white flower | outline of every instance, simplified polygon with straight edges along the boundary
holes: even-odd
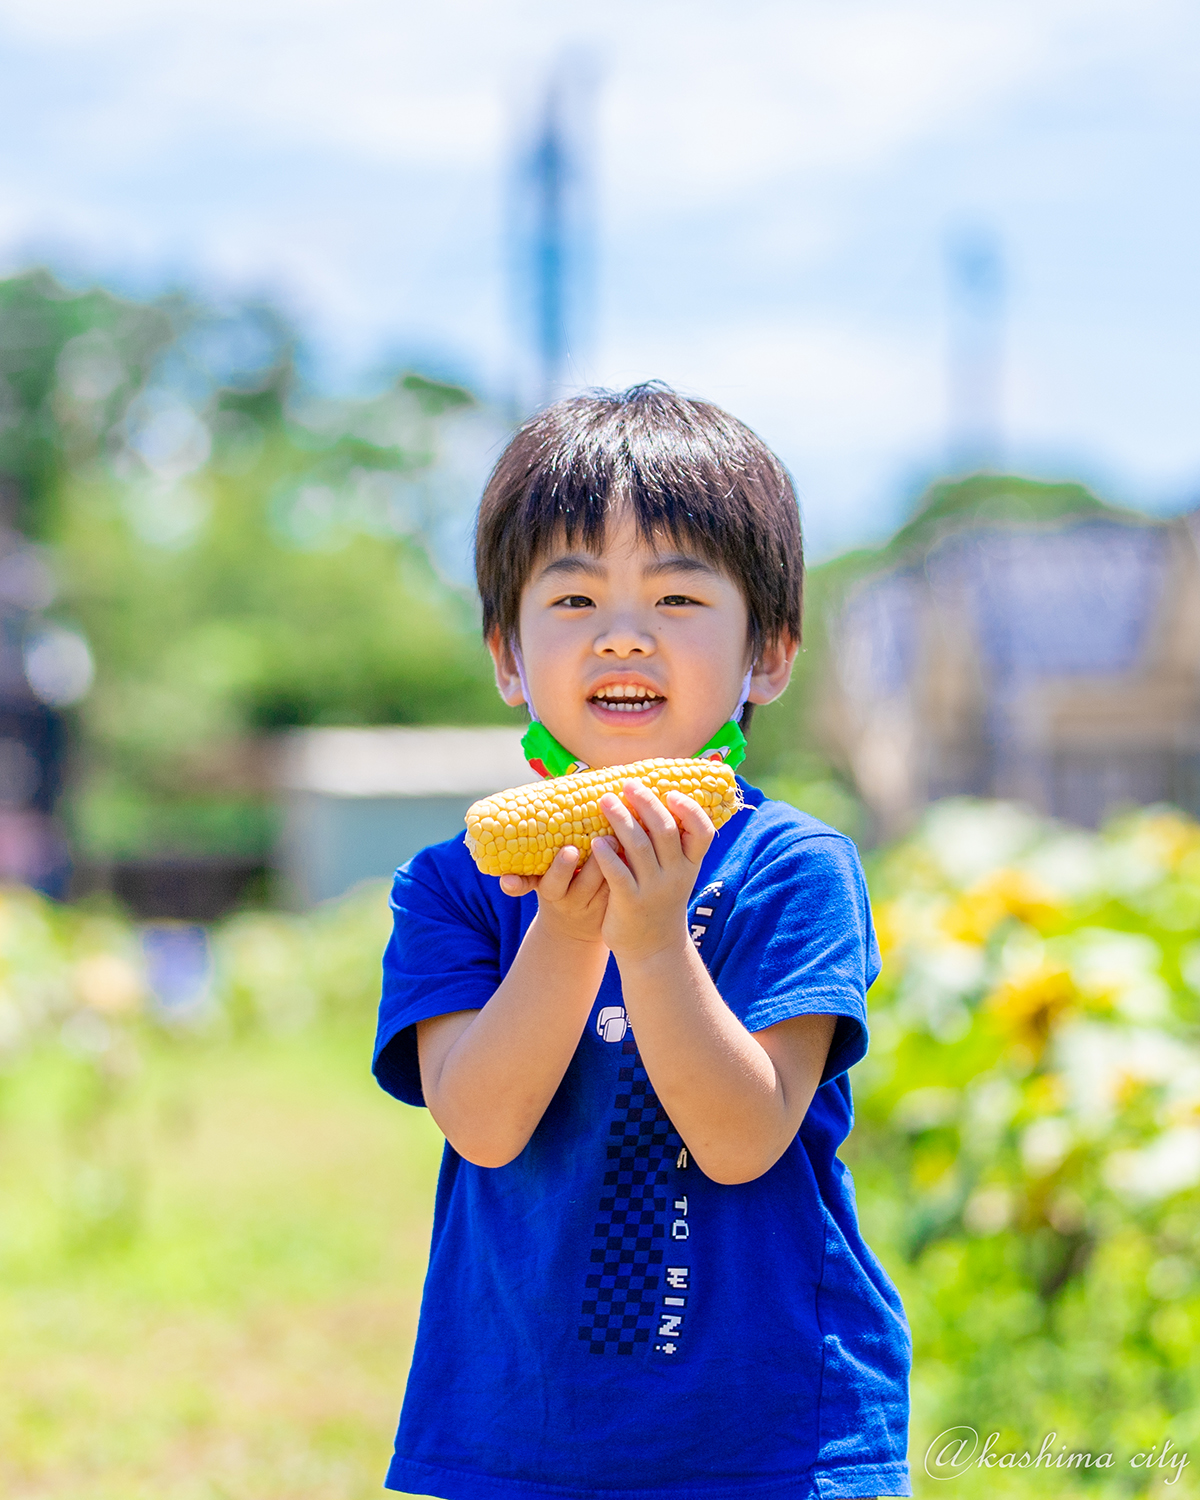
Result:
[[[905,1131],[916,1132],[946,1123],[954,1118],[958,1110],[960,1096],[957,1090],[938,1086],[929,1086],[913,1090],[901,1096],[892,1112],[892,1120]]]
[[[951,881],[962,887],[971,885],[992,871],[1011,863],[1038,841],[1044,826],[1032,813],[1010,802],[980,802],[954,798],[937,803],[927,815],[922,833],[922,841]]]
[[[982,1075],[973,1082],[967,1092],[968,1136],[977,1147],[985,1141],[990,1146],[1014,1117],[1021,1101],[1020,1093],[1011,1080],[999,1074]]]
[[[1083,994],[1095,997],[1110,997],[1122,1015],[1134,1022],[1156,1022],[1170,1013],[1170,992],[1159,972],[1163,955],[1158,943],[1147,935],[1089,926],[1056,941],[1054,946],[1065,953],[1074,980]]]
[[[1020,1144],[1021,1156],[1026,1169],[1032,1176],[1045,1176],[1055,1170],[1065,1157],[1072,1143],[1072,1133],[1066,1120],[1058,1117],[1050,1117],[1035,1121],[1022,1132]]]
[[[970,1198],[964,1207],[963,1218],[966,1228],[972,1233],[983,1236],[998,1233],[1008,1225],[1011,1220],[1013,1207],[1012,1193],[1001,1185],[992,1185],[977,1190]]]
[[[981,988],[985,975],[986,961],[984,951],[976,945],[941,938],[936,944],[911,952],[898,1001],[899,1014],[908,1024],[919,1026],[946,1043],[957,1040],[971,1028],[971,1014],[963,1000]]]
[[[1117,1111],[1123,1090],[1131,1082],[1168,1086],[1168,1100],[1191,1096],[1200,1063],[1196,1050],[1154,1029],[1108,1025],[1090,1020],[1064,1024],[1055,1040],[1055,1060],[1067,1086],[1072,1112],[1085,1127],[1092,1129],[1108,1126]]]
[[[1080,830],[1053,834],[1020,861],[1020,868],[1051,891],[1066,900],[1079,900],[1092,895],[1103,888],[1104,872],[1100,859],[1100,846],[1097,836]]]
[[[1188,1125],[1168,1130],[1144,1149],[1119,1151],[1112,1154],[1105,1165],[1105,1178],[1110,1186],[1129,1197],[1146,1199],[1161,1198],[1200,1183],[1200,1126]]]

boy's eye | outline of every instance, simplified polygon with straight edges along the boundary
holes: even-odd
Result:
[[[693,606],[698,602],[691,597],[679,594],[671,594],[662,597],[659,601],[659,604],[671,607],[676,607]]]
[[[556,606],[577,609],[593,607],[594,601],[585,595],[573,594],[555,601]]]

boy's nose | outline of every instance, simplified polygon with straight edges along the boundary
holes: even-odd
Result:
[[[594,649],[598,655],[614,655],[622,658],[634,655],[646,656],[655,653],[656,641],[652,633],[640,627],[637,621],[626,618],[612,620],[595,638]]]

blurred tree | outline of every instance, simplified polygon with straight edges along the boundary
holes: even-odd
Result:
[[[270,837],[269,777],[257,746],[263,733],[305,723],[503,722],[508,712],[495,695],[470,592],[442,578],[433,563],[449,532],[461,540],[466,501],[443,481],[447,449],[473,440],[467,429],[487,416],[467,390],[409,372],[372,400],[332,401],[306,395],[296,376],[296,337],[272,308],[251,305],[217,310],[180,295],[146,307],[96,291],[72,296],[41,271],[0,284],[1,395],[9,418],[0,434],[0,471],[17,483],[23,527],[51,544],[61,582],[59,621],[86,634],[96,662],[95,686],[75,713],[76,766],[69,806],[78,843],[93,857],[151,851],[263,853]]]
[[[138,305],[97,290],[70,296],[43,270],[0,281],[0,476],[17,494],[16,522],[28,537],[45,538],[52,534],[61,484],[70,469],[88,464],[103,453],[110,429],[123,413],[133,393],[140,389],[157,355],[170,341],[175,330],[169,308]]]

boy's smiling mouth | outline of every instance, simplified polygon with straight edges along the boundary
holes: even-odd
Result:
[[[641,717],[652,713],[666,702],[665,696],[641,683],[624,682],[611,682],[601,686],[588,698],[588,702],[604,716]]]

